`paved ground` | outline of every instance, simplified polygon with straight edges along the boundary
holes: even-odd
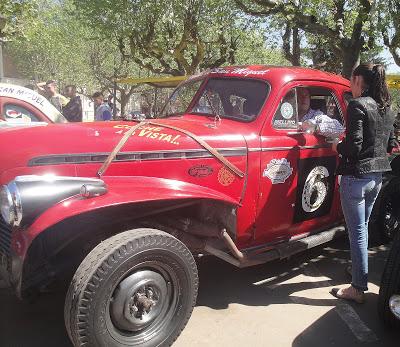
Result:
[[[208,257],[200,259],[199,266],[201,282],[197,306],[185,330],[173,347],[223,346],[270,346],[274,347],[287,346],[303,347],[320,346],[357,346],[374,347],[381,346],[390,347],[399,346],[400,332],[388,332],[383,329],[376,314],[376,305],[379,281],[387,251],[385,247],[373,248],[370,253],[370,291],[367,297],[368,302],[364,305],[348,304],[332,297],[328,292],[332,286],[344,284],[348,280],[344,270],[344,265],[348,255],[347,245],[345,239],[341,239],[288,260],[245,269],[237,269],[214,258]],[[45,296],[33,304],[20,303],[4,290],[0,290],[0,347],[24,347],[71,346],[64,331],[63,320],[63,296],[54,294]]]

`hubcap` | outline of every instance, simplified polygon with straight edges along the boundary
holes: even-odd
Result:
[[[400,224],[399,222],[400,214],[399,216],[400,211],[398,204],[393,200],[392,196],[387,203],[385,207],[384,216],[384,229],[387,237],[392,238],[394,232],[399,229]]]
[[[157,272],[149,270],[140,270],[130,275],[121,281],[115,290],[110,305],[110,314],[113,323],[118,329],[133,332],[139,331],[150,325],[158,316],[162,315],[168,307],[168,286],[166,280]]]

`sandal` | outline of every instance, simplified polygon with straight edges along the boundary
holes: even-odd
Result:
[[[330,292],[331,294],[337,298],[346,300],[353,301],[360,304],[364,303],[365,301],[364,293],[351,286],[350,287],[344,288],[333,288]]]

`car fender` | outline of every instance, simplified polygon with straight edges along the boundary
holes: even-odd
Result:
[[[393,174],[397,176],[400,176],[400,152],[394,152],[389,158],[390,163],[392,170],[391,174]]]
[[[108,193],[100,196],[89,198],[85,198],[80,195],[73,196],[54,205],[38,216],[30,226],[16,235],[19,246],[20,255],[26,254],[26,252],[33,240],[43,231],[63,220],[88,212],[114,206],[154,201],[170,200],[173,201],[193,199],[207,199],[224,202],[231,205],[239,205],[238,201],[224,194],[210,188],[181,181],[154,177],[139,177],[102,177],[108,188]],[[22,241],[17,235],[18,235],[23,237]]]

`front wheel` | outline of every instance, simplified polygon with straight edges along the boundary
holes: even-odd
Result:
[[[169,234],[155,229],[142,228],[124,232],[104,241],[92,250],[80,265],[73,278],[66,297],[64,314],[67,331],[75,347],[82,346],[94,347],[101,346],[107,347],[138,346],[148,347],[159,346],[170,346],[177,338],[189,319],[196,301],[198,285],[198,276],[196,264],[191,253],[183,243]]]

